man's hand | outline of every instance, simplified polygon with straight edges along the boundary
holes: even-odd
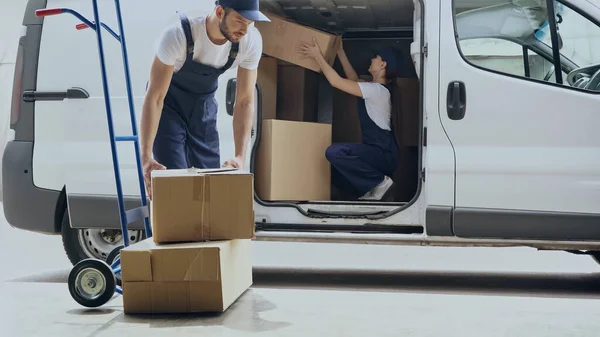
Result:
[[[223,168],[229,167],[238,169],[240,170],[244,168],[245,162],[244,158],[239,157],[235,157],[231,159],[226,161],[223,165]]]
[[[165,166],[159,163],[155,160],[151,158],[147,158],[142,160],[143,168],[144,180],[148,196],[150,200],[152,200],[152,196],[151,175],[153,170],[165,170],[166,168]]]

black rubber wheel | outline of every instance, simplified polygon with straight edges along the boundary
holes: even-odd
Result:
[[[74,300],[81,305],[86,307],[93,308],[100,307],[109,301],[115,295],[117,281],[115,275],[109,265],[103,261],[95,259],[85,259],[76,264],[69,274],[68,283],[69,292]]]
[[[106,260],[106,261],[109,266],[113,266],[112,265],[117,258],[120,257],[120,251],[125,247],[123,245],[116,247],[108,256]],[[120,272],[115,274],[118,286],[122,286],[121,278],[121,274]]]
[[[62,218],[61,226],[61,230],[63,246],[65,252],[70,262],[74,266],[81,261],[87,259],[92,257],[88,256],[82,248],[78,238],[78,231],[70,227],[69,215],[67,209],[65,209]]]

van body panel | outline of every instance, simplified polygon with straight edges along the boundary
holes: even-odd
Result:
[[[422,66],[424,74],[424,119],[427,129],[427,145],[424,149],[425,153],[425,161],[423,165],[426,169],[425,187],[427,196],[427,204],[437,206],[454,206],[454,152],[449,139],[444,130],[439,109],[438,78],[441,66],[439,60],[440,51],[438,38],[439,24],[439,4],[434,1],[426,1],[424,13],[426,22],[425,29],[422,33],[424,42],[427,46],[427,55]]]
[[[597,108],[600,102],[600,96],[596,93],[585,92],[493,72],[468,64],[459,51],[454,35],[453,1],[441,1],[440,53],[439,110],[443,126],[453,145],[456,157],[456,208],[499,209],[503,210],[600,214],[600,155],[600,137],[596,136],[600,118]],[[462,120],[453,120],[449,118],[447,106],[447,94],[449,86],[460,82],[464,83],[466,94],[466,114]],[[455,217],[455,230],[461,225]]]
[[[60,190],[45,189],[35,185],[33,179],[34,115],[35,103],[21,100],[14,100],[11,109],[11,114],[19,118],[12,120],[10,126],[13,132],[13,137],[7,143],[4,149],[2,161],[2,179],[3,183],[2,192],[3,212],[8,223],[15,228],[47,234],[55,234],[56,205],[60,194]],[[36,83],[39,51],[43,19],[35,16],[35,10],[46,7],[46,0],[29,0],[26,9],[22,23],[24,28],[24,33],[19,40],[17,63],[22,63],[22,72],[16,67],[13,87],[14,95],[20,98],[23,90],[36,90]]]
[[[454,231],[456,236],[464,238],[524,239],[539,240],[562,240],[585,241],[600,241],[600,215],[562,212],[549,212],[514,210],[505,210],[459,207],[454,210]]]
[[[32,170],[33,142],[25,141],[11,141],[6,144],[2,160],[3,198],[2,204],[4,215],[7,221],[12,227],[47,234],[53,234],[57,232],[55,227],[56,206],[59,199],[60,191],[37,188],[33,183]]]

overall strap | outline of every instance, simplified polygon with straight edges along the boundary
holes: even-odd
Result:
[[[221,69],[223,72],[229,69],[233,64],[237,56],[239,49],[239,42],[235,42],[237,43],[232,43],[232,45],[230,51],[228,60],[226,64]]]
[[[189,56],[193,55],[194,49],[194,41],[192,35],[191,26],[189,20],[185,14],[181,12],[178,12],[179,16],[182,26],[187,42],[187,53]]]

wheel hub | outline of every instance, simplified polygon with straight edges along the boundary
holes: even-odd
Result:
[[[89,300],[93,300],[97,298],[105,292],[106,288],[106,280],[102,274],[98,271],[94,269],[90,268],[86,268],[81,271],[77,276],[75,284],[77,292],[84,298]]]
[[[123,244],[122,230],[108,229],[80,229],[78,232],[78,238],[80,245],[84,252],[88,257],[102,260],[106,259],[112,250],[118,246]],[[129,230],[128,233],[131,244],[138,242],[142,239],[142,230]]]

